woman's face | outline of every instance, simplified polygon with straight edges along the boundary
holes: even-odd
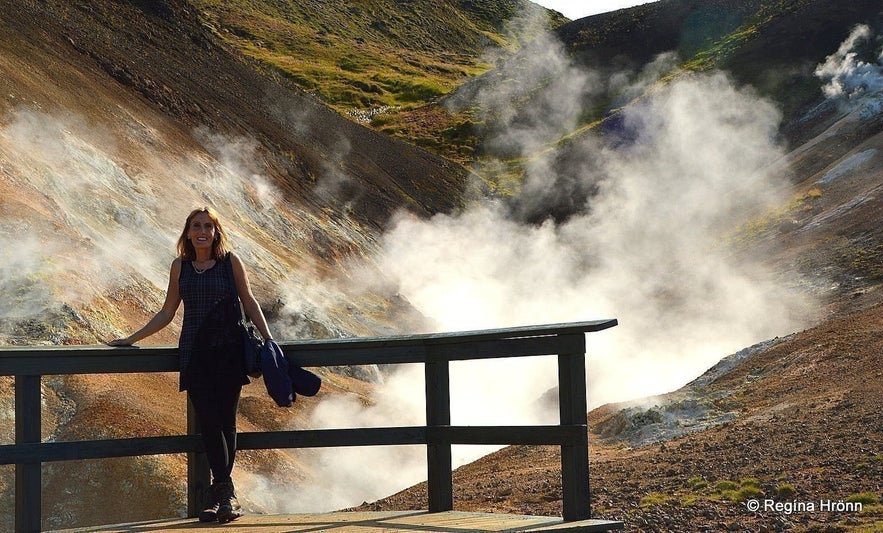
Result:
[[[195,249],[206,248],[210,250],[215,240],[217,234],[217,230],[214,223],[207,213],[201,212],[192,218],[188,231],[188,236]]]

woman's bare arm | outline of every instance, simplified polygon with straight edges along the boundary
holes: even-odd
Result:
[[[181,301],[178,281],[181,270],[181,262],[180,258],[176,258],[171,265],[168,287],[165,300],[163,306],[147,324],[137,331],[125,338],[116,339],[107,343],[111,346],[129,346],[145,338],[158,332],[170,324],[174,318]]]
[[[230,258],[237,290],[244,309],[247,316],[253,322],[264,339],[270,339],[272,338],[264,315],[259,304],[254,297],[251,291],[247,273],[242,262],[237,255],[231,253]]]

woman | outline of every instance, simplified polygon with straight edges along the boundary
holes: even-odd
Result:
[[[186,390],[195,411],[213,478],[206,509],[199,514],[200,521],[228,522],[241,516],[241,508],[236,497],[231,475],[236,449],[236,414],[242,385],[250,383],[244,372],[242,334],[235,326],[242,314],[235,296],[238,292],[245,312],[265,339],[272,339],[262,311],[251,291],[247,275],[239,257],[228,251],[228,239],[214,211],[206,207],[194,211],[188,216],[177,245],[178,257],[172,262],[167,293],[162,309],[143,327],[128,337],[108,342],[112,346],[129,346],[159,331],[171,323],[182,300],[184,304],[184,316],[179,341],[180,375],[180,390]]]

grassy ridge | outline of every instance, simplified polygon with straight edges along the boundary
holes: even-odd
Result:
[[[538,30],[509,24],[531,5],[527,0],[437,1],[403,0],[363,0],[355,3],[338,0],[315,2],[286,2],[223,0],[193,0],[206,23],[225,40],[245,54],[287,77],[339,110],[349,112],[353,109],[415,107],[447,93],[467,79],[489,69],[490,65],[482,59],[486,50],[495,49],[505,53],[517,50],[521,42],[532,37]],[[549,13],[547,29],[563,23],[567,20]]]
[[[503,176],[492,181],[518,182],[522,164],[481,144],[482,132],[494,130],[493,120],[466,104],[455,114],[436,105],[439,98],[465,85],[488,88],[507,81],[505,72],[492,67],[489,50],[517,65],[520,46],[545,29],[553,29],[576,65],[610,74],[640,68],[662,52],[676,52],[682,70],[727,69],[740,83],[751,84],[782,107],[787,122],[818,101],[820,84],[812,68],[839,45],[856,21],[874,22],[874,0],[857,0],[844,5],[818,0],[663,0],[571,22],[524,0],[386,0],[287,2],[228,0],[192,0],[208,25],[228,43],[316,95],[341,112],[384,133],[418,145],[469,167],[483,159],[502,160]],[[594,129],[617,107],[628,104],[618,94],[599,94],[595,102],[586,102],[575,131],[564,134],[562,141]],[[538,8],[548,16],[544,27],[518,25],[519,16]],[[515,106],[529,107],[535,104],[529,96]],[[525,93],[542,96],[539,90]]]

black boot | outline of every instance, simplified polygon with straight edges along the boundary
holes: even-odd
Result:
[[[217,484],[218,503],[217,518],[219,523],[224,523],[235,520],[241,516],[241,507],[235,495],[234,486],[232,482],[222,482]]]
[[[217,484],[212,484],[207,491],[206,505],[203,511],[200,512],[199,517],[199,522],[213,522],[217,520],[218,516],[218,510],[220,505],[218,493]]]

